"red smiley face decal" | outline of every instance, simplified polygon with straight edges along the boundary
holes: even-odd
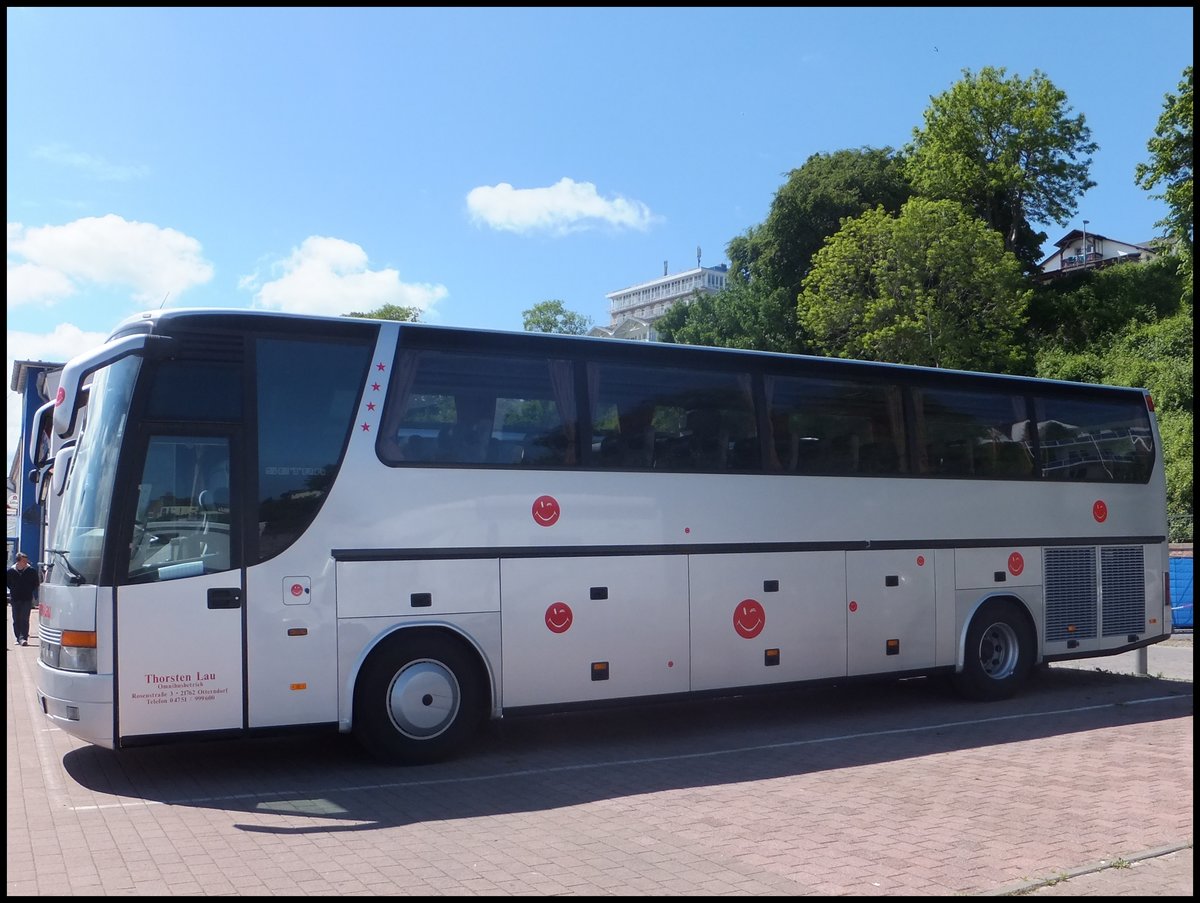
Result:
[[[1108,514],[1107,504],[1102,500],[1098,500],[1094,503],[1092,511],[1094,519],[1099,523],[1103,523],[1106,519]]]
[[[544,494],[535,500],[532,507],[532,517],[538,525],[546,527],[554,525],[560,517],[561,510],[559,504],[555,498]]]
[[[744,638],[750,639],[755,637],[761,632],[765,625],[765,612],[760,603],[752,599],[746,599],[736,606],[733,616],[733,625],[736,632]]]
[[[546,610],[545,617],[546,626],[554,633],[561,634],[567,631],[573,623],[573,613],[570,607],[564,602],[555,602]]]
[[[1018,552],[1013,551],[1008,558],[1008,571],[1014,576],[1019,576],[1023,571],[1024,565],[1023,556]]]

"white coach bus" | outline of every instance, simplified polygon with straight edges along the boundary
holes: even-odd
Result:
[[[51,723],[91,743],[114,749],[181,738],[226,737],[304,727],[348,731],[389,762],[429,762],[453,755],[485,720],[510,714],[793,686],[804,682],[946,674],[972,699],[1010,697],[1038,662],[1114,654],[1161,641],[1171,634],[1163,456],[1150,397],[1141,390],[757,352],[228,310],[163,310],[123,321],[105,345],[68,362],[44,428],[69,441],[54,463],[51,483],[62,496],[41,597],[38,700]],[[35,429],[31,446],[51,446]]]

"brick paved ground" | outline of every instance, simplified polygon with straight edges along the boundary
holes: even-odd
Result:
[[[744,699],[506,722],[457,761],[415,769],[386,768],[370,761],[346,738],[292,738],[127,750],[115,754],[82,744],[44,724],[32,696],[37,649],[8,647],[8,895],[1000,895],[1192,895],[1192,673],[1190,637],[1149,651],[1149,678],[1129,675],[1133,655],[1044,669],[1018,699],[986,706],[962,704],[929,681],[814,690],[768,699]]]

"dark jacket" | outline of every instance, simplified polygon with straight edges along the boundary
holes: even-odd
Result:
[[[37,597],[40,580],[37,568],[31,565],[22,570],[18,570],[15,565],[8,568],[6,574],[6,585],[12,600],[16,602],[33,602]]]

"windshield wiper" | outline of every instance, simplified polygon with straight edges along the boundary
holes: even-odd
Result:
[[[46,551],[52,554],[60,557],[69,575],[69,581],[71,585],[83,585],[86,581],[85,576],[74,568],[70,561],[68,554],[68,550],[60,549],[47,549]]]

